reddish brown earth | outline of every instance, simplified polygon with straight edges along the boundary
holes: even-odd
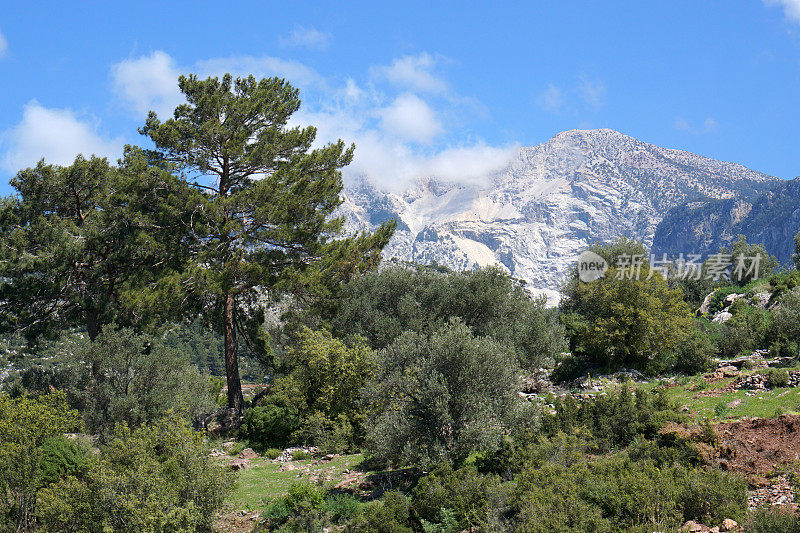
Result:
[[[800,415],[783,415],[777,418],[763,419],[743,419],[738,421],[718,423],[715,427],[718,441],[717,450],[719,456],[718,463],[721,468],[743,473],[750,478],[765,478],[788,469],[800,467]]]
[[[744,474],[751,485],[750,504],[754,506],[767,504],[778,505],[797,510],[789,480],[791,476],[800,473],[800,415],[783,415],[777,418],[763,419],[743,419],[738,421],[718,423],[714,426],[717,436],[717,444],[712,462],[723,469]]]

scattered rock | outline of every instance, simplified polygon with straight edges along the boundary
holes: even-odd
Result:
[[[716,313],[712,319],[712,322],[717,323],[724,323],[731,319],[733,315],[730,313],[726,311],[721,311]]]
[[[756,307],[762,309],[767,309],[771,298],[771,294],[767,292],[759,292],[754,295],[751,300],[751,304]]]
[[[708,531],[710,529],[705,526],[694,521],[689,520],[682,526],[681,531],[686,531],[684,532],[692,533]]]
[[[725,518],[722,523],[721,531],[728,531],[730,532],[739,530],[739,524],[735,521],[731,519]]]
[[[703,302],[700,307],[697,311],[698,316],[703,316],[709,313],[710,306],[711,302],[714,292],[711,292],[705,297]]]
[[[726,296],[723,301],[723,308],[727,308],[731,305],[737,300],[745,297],[745,294],[735,293]]]
[[[294,454],[297,452],[303,452],[307,454],[312,456],[316,454],[318,450],[316,447],[292,447],[284,450],[275,460],[279,462],[288,462],[293,461]]]
[[[228,462],[225,466],[235,471],[242,470],[249,468],[251,464],[249,459],[235,458]]]
[[[251,448],[245,448],[239,455],[240,458],[245,459],[254,459],[262,457]]]

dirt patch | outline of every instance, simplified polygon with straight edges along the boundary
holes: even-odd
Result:
[[[250,533],[256,526],[260,517],[259,512],[248,512],[243,510],[225,512],[218,516],[213,525],[213,531],[217,533]]]
[[[718,423],[714,426],[718,441],[717,447],[719,464],[721,468],[743,473],[753,479],[771,477],[789,468],[800,466],[800,415],[783,415],[777,418],[763,419],[744,419],[739,421]]]
[[[724,422],[713,425],[717,436],[717,444],[714,449],[715,455],[703,454],[704,460],[723,469],[743,474],[751,485],[749,504],[751,508],[763,505],[779,506],[796,511],[798,507],[787,474],[800,472],[800,415],[784,415],[776,418],[745,419],[733,422]]]

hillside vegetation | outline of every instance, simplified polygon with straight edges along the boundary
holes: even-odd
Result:
[[[16,192],[0,204],[0,326],[3,330],[0,410],[0,531],[111,532],[273,531],[429,532],[496,531],[542,532],[693,531],[797,531],[800,523],[794,501],[800,421],[800,273],[741,236],[719,251],[724,257],[761,257],[761,273],[724,271],[709,257],[694,277],[679,276],[680,264],[651,264],[643,243],[623,238],[589,248],[609,264],[602,278],[582,282],[576,265],[561,289],[561,306],[551,307],[498,267],[456,271],[440,266],[397,262],[377,267],[396,225],[390,219],[370,232],[349,234],[341,217],[341,168],[350,162],[354,149],[340,142],[314,148],[316,129],[287,126],[300,105],[297,91],[282,79],[231,78],[179,78],[187,102],[163,122],[152,112],[141,130],[154,144],[153,151],[130,146],[116,165],[92,156],[63,167],[42,162],[19,173],[12,183]]]

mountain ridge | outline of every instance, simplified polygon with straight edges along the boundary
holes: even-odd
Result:
[[[742,197],[754,200],[780,179],[734,163],[719,161],[680,150],[659,147],[612,130],[568,130],[537,146],[520,148],[514,158],[502,169],[485,177],[482,183],[443,182],[429,176],[400,193],[380,191],[365,177],[346,186],[341,213],[346,216],[351,230],[365,230],[394,217],[398,222],[397,232],[384,251],[384,257],[423,263],[435,263],[460,270],[495,264],[526,283],[535,292],[544,293],[553,304],[557,301],[559,285],[571,263],[587,245],[625,235],[652,245],[656,228],[670,209],[688,202]]]

